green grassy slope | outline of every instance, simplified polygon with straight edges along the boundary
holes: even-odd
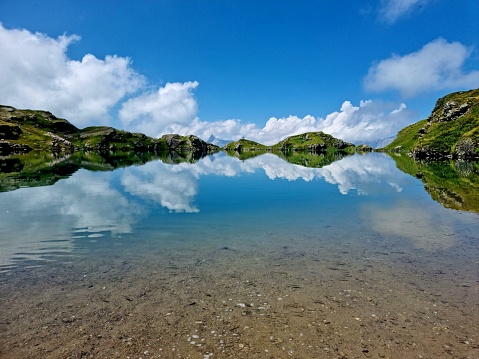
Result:
[[[414,157],[421,158],[438,158],[451,156],[460,158],[479,157],[479,89],[452,93],[438,100],[430,116],[426,119],[409,126],[400,131],[396,139],[383,149],[388,151],[398,150],[410,152]]]
[[[182,152],[200,152],[204,154],[219,151],[218,147],[207,143],[195,136],[166,135],[161,138],[153,138],[140,133],[133,133],[104,126],[96,126],[79,129],[66,120],[57,118],[48,111],[19,110],[12,107],[0,105],[0,154],[23,153],[34,150],[58,153],[71,153],[79,151],[93,151],[123,153],[129,152],[142,153],[158,153],[171,150]]]
[[[248,140],[243,138],[237,141],[228,143],[227,145],[223,147],[224,150],[229,151],[237,151],[239,152],[244,150],[245,151],[267,151],[268,147],[257,142],[250,140]]]
[[[310,132],[302,134],[288,137],[277,144],[272,146],[273,150],[287,151],[292,150],[321,152],[330,149],[344,150],[348,148],[355,148],[353,144],[345,142],[330,135],[322,132]]]
[[[322,132],[309,132],[307,133],[301,134],[288,137],[276,144],[271,146],[266,146],[251,140],[243,139],[227,144],[223,149],[227,151],[235,151],[239,152],[244,151],[299,151],[322,152],[329,150],[340,150],[345,151],[350,150],[354,151],[355,147],[353,144],[344,141]]]

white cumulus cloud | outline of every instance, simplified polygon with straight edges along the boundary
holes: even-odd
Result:
[[[163,129],[163,133],[195,134],[203,139],[207,139],[212,135],[219,139],[236,140],[243,137],[268,145],[272,145],[289,136],[314,131],[322,131],[344,140],[356,143],[372,141],[394,135],[407,124],[411,122],[411,113],[407,111],[405,104],[394,104],[368,100],[360,102],[359,106],[354,106],[348,100],[343,103],[340,110],[327,115],[326,118],[316,118],[309,115],[302,118],[295,116],[280,118],[271,117],[263,127],[248,123],[244,124],[239,120],[230,119],[225,121],[207,122],[197,119],[186,125],[177,124],[168,126]]]
[[[196,100],[192,92],[198,86],[198,82],[175,83],[168,83],[157,91],[150,93],[145,93],[130,99],[123,103],[119,113],[119,117],[125,127],[130,130],[156,136],[161,133],[163,129],[169,125],[178,124],[186,124],[190,123],[195,119],[198,109]]]
[[[328,115],[324,118],[309,115],[304,117],[292,116],[268,119],[263,125],[243,122],[237,119],[229,119],[215,122],[203,121],[197,118],[198,104],[193,91],[200,85],[195,81],[167,83],[156,89],[148,86],[146,78],[134,70],[130,59],[113,55],[100,59],[89,53],[80,60],[70,59],[67,54],[69,46],[80,38],[75,35],[52,38],[43,34],[17,29],[6,29],[0,24],[0,103],[20,108],[44,109],[68,120],[79,127],[91,125],[105,125],[115,118],[114,110],[119,109],[117,114],[123,129],[156,137],[166,133],[193,134],[206,140],[212,135],[220,139],[235,140],[243,136],[267,145],[274,144],[288,136],[311,131],[322,131],[344,140],[357,143],[370,141],[394,135],[405,125],[411,123],[411,115],[404,104],[394,104],[375,101],[362,101],[356,106],[346,100],[339,110]],[[477,71],[460,77],[452,75],[462,73],[460,69],[469,51],[459,43],[448,44],[443,40],[437,40],[418,52],[401,58],[395,57],[381,62],[372,67],[366,81],[367,87],[374,90],[402,86],[400,90],[411,92],[418,86],[417,82],[409,85],[409,77],[403,74],[416,65],[421,76],[414,76],[419,84],[429,85],[430,77],[423,68],[441,75],[436,82],[446,79],[446,83],[458,83],[466,77],[472,83],[478,76]],[[444,60],[442,56],[444,47],[450,47]],[[436,59],[432,67],[428,62],[431,58]]]
[[[410,97],[422,92],[446,89],[461,88],[467,89],[479,87],[479,70],[474,70],[467,73],[463,68],[472,51],[459,42],[450,42],[440,38],[425,45],[418,51],[402,56],[394,55],[373,65],[369,70],[364,80],[365,89],[373,91],[396,90],[406,97]]]
[[[64,35],[55,39],[40,33],[33,33],[27,30],[7,29],[0,23],[0,87],[0,103],[20,108],[44,109],[52,112],[57,116],[66,118],[77,126],[85,126],[96,120],[104,123],[109,120],[109,110],[127,95],[134,93],[144,85],[145,81],[144,77],[133,70],[130,59],[117,56],[107,56],[103,59],[99,59],[90,54],[85,55],[80,61],[69,59],[66,53],[69,46],[80,39],[77,35]]]
[[[421,9],[429,0],[381,0],[380,6],[378,15],[380,20],[390,24],[394,23],[403,17],[408,15],[416,9]]]

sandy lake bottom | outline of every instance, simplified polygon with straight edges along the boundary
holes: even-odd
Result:
[[[256,242],[253,238],[232,244],[212,239],[193,249],[186,242],[166,243],[161,248],[148,242],[132,253],[126,240],[95,242],[95,248],[88,257],[66,257],[62,260],[2,273],[0,291],[2,306],[0,333],[2,358],[361,358],[479,358],[479,299],[476,255],[473,242],[462,244],[471,250],[449,251],[446,258],[439,252],[405,251],[379,237],[358,241],[345,241],[339,248],[335,241],[318,238],[279,238],[272,236]],[[114,249],[114,254],[109,255],[104,245]]]

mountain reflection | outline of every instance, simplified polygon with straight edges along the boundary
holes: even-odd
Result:
[[[93,241],[101,237],[119,238],[126,234],[137,234],[142,223],[155,211],[155,220],[167,223],[170,219],[183,217],[167,213],[198,213],[202,210],[196,202],[200,192],[202,178],[212,176],[228,178],[228,189],[237,193],[236,186],[242,183],[240,177],[256,174],[272,181],[289,181],[320,182],[308,186],[309,192],[313,188],[335,194],[334,199],[348,194],[364,197],[380,194],[387,196],[400,193],[404,188],[411,185],[411,178],[398,170],[389,156],[379,153],[348,156],[318,168],[289,163],[275,154],[268,153],[243,161],[220,152],[191,162],[185,161],[173,165],[156,159],[140,165],[105,171],[107,164],[93,166],[94,161],[83,161],[89,164],[91,170],[78,167],[78,163],[69,159],[50,159],[50,167],[55,169],[51,178],[46,170],[31,171],[26,175],[6,176],[0,177],[4,192],[0,194],[1,209],[0,214],[0,267],[6,268],[16,261],[45,258],[54,253],[70,254],[85,241]],[[370,223],[371,228],[380,234],[396,229],[393,225],[384,226],[389,212],[398,220],[407,211],[399,210],[396,203],[387,211],[380,205],[365,207],[363,212],[369,214],[361,220]],[[409,162],[398,167],[407,167],[410,171],[430,177],[430,167],[416,167]],[[461,166],[461,170],[471,178],[477,176],[475,167]],[[23,165],[17,161],[7,163],[11,171],[17,171]],[[256,193],[263,190],[264,181],[254,183]],[[401,221],[396,221],[397,226],[397,236],[401,231]],[[220,198],[222,194],[218,189],[213,195]],[[286,186],[283,190],[293,190],[294,186]],[[158,209],[162,209],[165,215],[158,215]],[[31,182],[33,187],[22,188]],[[212,198],[210,203],[218,203]]]
[[[342,195],[354,190],[358,195],[387,190],[401,191],[402,187],[397,175],[394,163],[385,155],[373,153],[374,154],[349,156],[321,168],[311,168],[289,163],[274,154],[264,154],[242,162],[236,158],[218,154],[206,157],[195,163],[183,163],[176,165],[168,165],[161,162],[151,162],[139,167],[132,167],[125,169],[122,181],[126,191],[157,202],[172,211],[179,212],[198,212],[191,202],[197,192],[197,180],[202,176],[212,175],[233,177],[246,173],[253,173],[262,170],[270,180],[283,179],[290,181],[300,180],[311,181],[315,179],[323,180],[337,186]]]
[[[396,154],[391,156],[395,161],[399,169],[421,180],[424,184],[425,190],[430,194],[431,198],[438,202],[445,207],[457,210],[479,212],[479,162],[474,162],[461,160],[455,161],[436,161],[418,162],[405,155]]]
[[[33,182],[35,186],[2,193],[1,198],[4,210],[0,212],[1,236],[0,248],[3,260],[19,252],[28,252],[28,257],[42,256],[59,245],[51,238],[63,238],[62,248],[68,252],[73,238],[101,236],[105,233],[114,236],[131,232],[134,224],[147,214],[147,203],[152,202],[160,205],[171,212],[195,213],[200,211],[195,202],[200,177],[212,175],[230,177],[261,171],[271,180],[283,179],[288,181],[321,179],[336,186],[341,193],[345,194],[352,190],[361,195],[387,188],[396,191],[402,189],[394,174],[394,163],[382,155],[355,156],[347,157],[322,168],[310,168],[292,164],[273,154],[267,154],[244,161],[220,153],[201,159],[195,163],[166,164],[160,161],[150,161],[143,165],[127,167],[119,171],[90,171],[76,168],[69,162],[60,161],[51,165],[55,168],[54,185],[41,171]],[[76,169],[74,174],[68,177],[66,169]]]

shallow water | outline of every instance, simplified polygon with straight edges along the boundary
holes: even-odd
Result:
[[[448,209],[433,201],[421,181],[398,170],[393,160],[386,155],[374,153],[347,157],[322,168],[308,168],[289,163],[270,153],[244,161],[218,153],[195,162],[170,165],[157,161],[108,172],[79,171],[51,186],[26,188],[0,194],[0,295],[3,305],[0,320],[0,357],[59,358],[163,357],[168,358],[364,358],[479,358],[479,214]]]

